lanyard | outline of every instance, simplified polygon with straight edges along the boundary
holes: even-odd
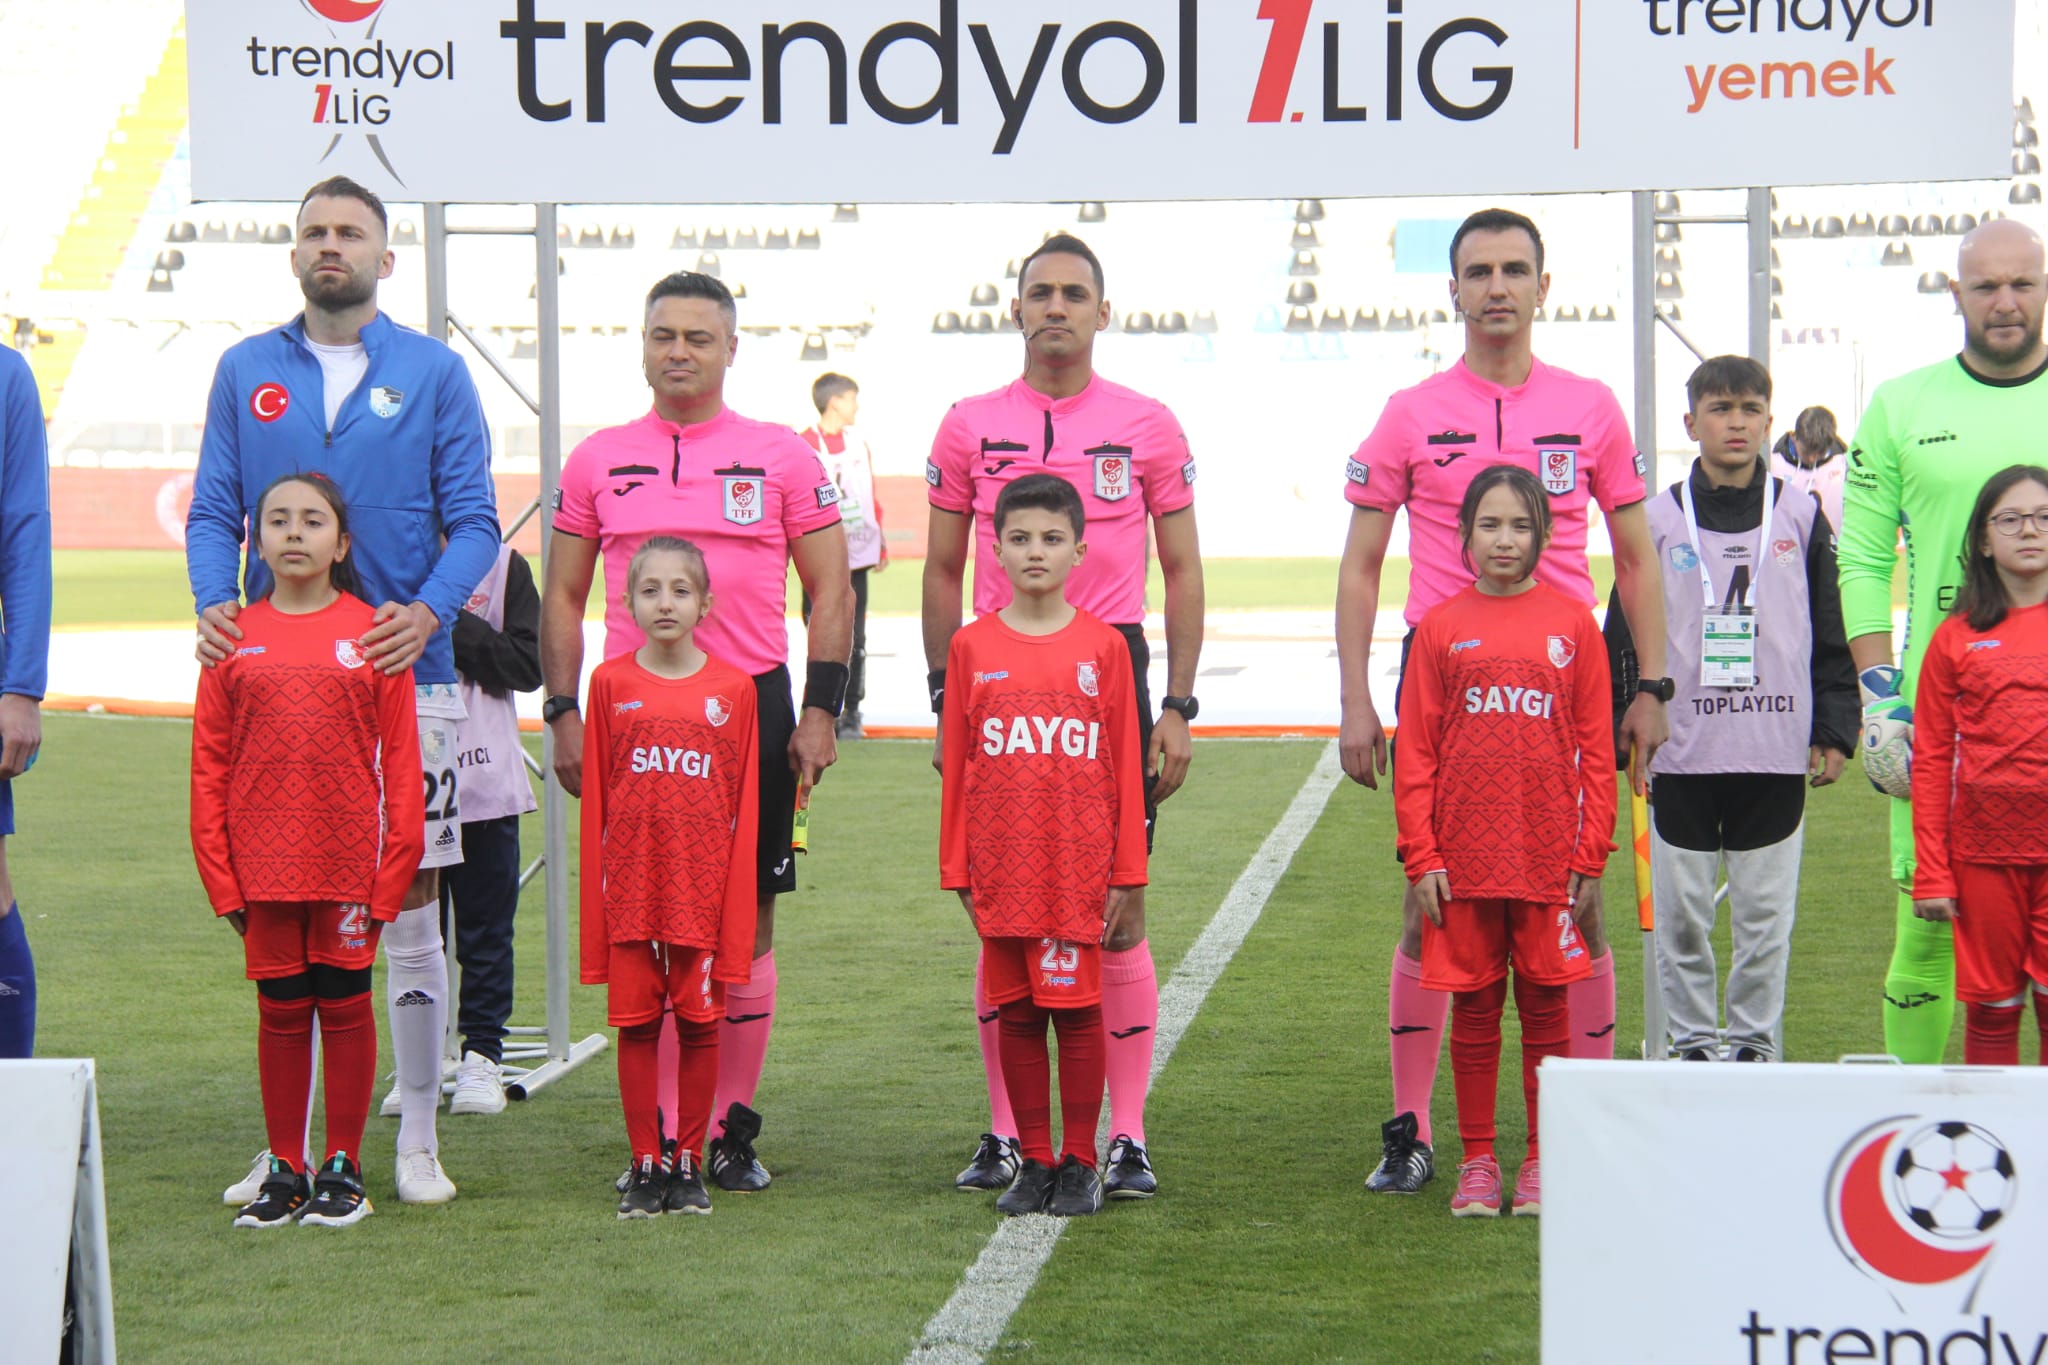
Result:
[[[1691,475],[1681,482],[1681,500],[1691,546],[1699,563],[1699,572],[1705,612],[1713,615],[1719,608],[1719,600],[1710,579],[1707,557],[1702,550],[1691,487]],[[1753,561],[1750,595],[1750,608],[1753,613],[1760,599],[1757,590],[1769,543],[1774,505],[1774,480],[1765,467],[1758,472],[1764,480],[1762,495],[1762,514],[1758,532],[1758,544]]]

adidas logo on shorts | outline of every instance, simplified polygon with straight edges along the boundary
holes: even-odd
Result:
[[[404,992],[394,1003],[395,1007],[426,1006],[433,1004],[431,997],[423,991],[415,989]]]

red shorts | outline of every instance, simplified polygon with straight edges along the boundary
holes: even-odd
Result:
[[[1969,1003],[1998,1003],[2025,996],[2029,984],[2048,991],[2048,869],[2031,866],[1999,866],[1956,862],[1951,866],[1958,886],[1955,940],[1956,998]]]
[[[1463,993],[1478,990],[1506,977],[1511,963],[1515,973],[1541,985],[1563,985],[1592,975],[1591,958],[1566,905],[1504,900],[1451,901],[1443,907],[1444,924],[1440,929],[1425,918],[1422,925],[1422,983],[1426,988]]]
[[[1044,1009],[1082,1008],[1101,1003],[1101,945],[1050,938],[998,937],[982,939],[985,1000],[994,1005],[1028,999]]]
[[[679,1019],[701,1024],[724,1017],[726,984],[711,980],[714,951],[641,941],[608,945],[608,1023],[613,1026],[633,1026],[659,1019],[666,1004]]]
[[[368,906],[322,902],[253,903],[246,907],[246,932],[243,938],[247,980],[277,979],[305,973],[312,962],[351,970],[368,969],[374,964],[382,923],[372,918]]]

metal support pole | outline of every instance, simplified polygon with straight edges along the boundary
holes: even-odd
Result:
[[[1747,192],[1748,276],[1748,355],[1768,367],[1770,358],[1771,309],[1772,296],[1770,190],[1766,187],[1752,187]]]
[[[1651,489],[1661,486],[1657,468],[1656,333],[1658,318],[1655,297],[1655,200],[1652,192],[1638,190],[1631,195],[1632,335],[1634,358],[1634,423],[1638,448],[1646,456]],[[1644,1020],[1643,1057],[1661,1061],[1666,1055],[1667,1030],[1656,959],[1654,905],[1646,882],[1649,875],[1648,807],[1639,799],[1631,802],[1632,838],[1637,851],[1636,866],[1639,917],[1643,957]]]
[[[426,330],[428,335],[445,343],[448,335],[447,320],[449,313],[448,268],[448,237],[446,221],[446,204],[425,202],[422,206],[424,222],[423,242],[426,270]]]

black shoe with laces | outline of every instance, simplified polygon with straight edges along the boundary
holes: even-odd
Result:
[[[1005,1215],[1014,1217],[1045,1211],[1054,1193],[1055,1168],[1027,1158],[1021,1164],[1012,1185],[996,1202],[996,1209]]]
[[[1099,1212],[1104,1200],[1103,1182],[1098,1171],[1072,1154],[1067,1154],[1054,1171],[1054,1187],[1046,1211],[1056,1217],[1088,1216]]]
[[[300,1220],[307,1225],[334,1227],[349,1226],[370,1215],[373,1209],[364,1189],[358,1164],[344,1152],[336,1152],[314,1177],[312,1198]]]
[[[703,1173],[689,1152],[681,1151],[674,1156],[666,1187],[664,1205],[667,1212],[673,1214],[709,1215],[713,1210],[703,1179]]]
[[[1111,1199],[1144,1199],[1152,1197],[1157,1191],[1157,1182],[1144,1146],[1123,1133],[1112,1139],[1108,1152],[1107,1171],[1103,1178],[1104,1194]]]
[[[761,1115],[735,1100],[730,1106],[722,1125],[722,1136],[711,1139],[706,1150],[706,1166],[713,1182],[721,1189],[733,1192],[758,1192],[770,1184],[771,1176],[756,1158],[753,1145],[762,1128]]]
[[[1687,1062],[1711,1062],[1717,1060],[1712,1052],[1705,1048],[1692,1048],[1682,1054],[1681,1060]]]
[[[1744,1045],[1738,1047],[1733,1051],[1732,1060],[1739,1063],[1768,1063],[1772,1058],[1761,1050]]]
[[[956,1176],[955,1188],[964,1191],[998,1191],[1007,1189],[1015,1180],[1020,1160],[1018,1145],[1014,1139],[1000,1137],[991,1133],[984,1133],[971,1163]]]
[[[1405,1111],[1382,1125],[1383,1156],[1366,1181],[1367,1192],[1405,1194],[1417,1193],[1434,1175],[1433,1153],[1429,1145],[1419,1141],[1416,1115],[1411,1111]]]
[[[620,1221],[658,1217],[663,1213],[669,1174],[654,1157],[650,1155],[641,1158],[633,1167],[628,1185],[617,1207],[617,1217]]]
[[[268,1172],[255,1199],[240,1208],[233,1227],[259,1229],[278,1228],[291,1225],[305,1209],[310,1199],[309,1185],[305,1175],[292,1169],[282,1158],[271,1156]]]

